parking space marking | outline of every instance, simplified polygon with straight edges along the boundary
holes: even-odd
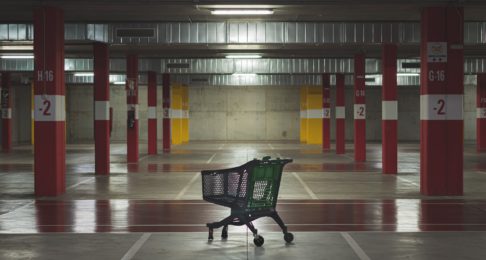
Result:
[[[151,235],[151,233],[144,233],[133,245],[126,253],[121,259],[122,260],[131,260],[140,249],[150,237]]]
[[[199,177],[200,173],[198,171],[191,179],[177,195],[175,198],[175,200],[180,200],[182,197],[192,185],[197,179]]]
[[[208,159],[209,160],[205,163],[208,164],[213,160],[217,153],[215,153]]]
[[[307,192],[312,199],[318,199],[317,197],[312,191],[309,187],[300,177],[296,172],[292,172],[292,174],[301,184]]]
[[[345,232],[341,232],[342,237],[343,237],[353,250],[360,260],[370,260],[370,259],[363,250],[358,244],[349,234]]]
[[[90,178],[85,180],[78,183],[72,185],[66,188],[66,190],[70,190],[75,188],[81,185],[94,180],[96,178],[92,177]]]

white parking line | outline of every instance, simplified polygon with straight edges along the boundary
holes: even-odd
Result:
[[[318,199],[317,197],[308,186],[300,177],[296,172],[292,172],[293,176],[298,180],[307,192],[312,199]]]
[[[78,183],[72,185],[66,188],[66,190],[70,190],[75,188],[83,184],[94,180],[96,178],[92,177],[90,178],[85,180]]]
[[[399,176],[397,176],[397,180],[398,179],[402,181],[410,184],[417,187],[420,187],[420,185],[416,183],[411,181]]]
[[[214,153],[208,160],[206,163],[207,164],[209,164],[213,159],[216,155],[218,153]]]
[[[11,211],[5,213],[1,215],[0,216],[0,220],[3,217],[10,215],[15,212],[19,210],[23,209],[33,204],[34,204],[35,201],[33,200],[19,207],[14,209]]]
[[[151,233],[144,233],[133,245],[121,259],[122,260],[131,260],[140,249],[150,237],[151,235]]]
[[[197,179],[199,177],[200,173],[198,171],[192,178],[184,187],[175,198],[175,200],[180,200],[182,197],[187,191],[190,187]]]
[[[357,243],[349,234],[345,232],[341,232],[342,237],[344,238],[353,250],[360,260],[371,260]]]
[[[140,158],[139,157],[139,162],[140,162],[149,157],[151,155],[147,154],[145,155]]]

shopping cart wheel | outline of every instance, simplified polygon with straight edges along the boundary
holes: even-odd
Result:
[[[289,232],[284,234],[284,239],[287,243],[291,243],[293,241],[294,237],[292,233]]]
[[[208,240],[212,241],[210,240],[213,240],[213,229],[211,228],[209,229]]]
[[[254,243],[257,247],[261,247],[264,243],[264,238],[262,236],[258,235],[256,235],[254,239]]]
[[[221,235],[222,239],[227,239],[228,237],[228,227],[226,224],[223,228]]]

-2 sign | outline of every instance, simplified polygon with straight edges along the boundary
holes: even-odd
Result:
[[[445,104],[446,104],[444,99],[438,99],[437,102],[437,106],[433,108],[435,109],[434,110],[436,111],[437,115],[445,115],[446,113],[445,108]]]
[[[51,101],[46,99],[43,102],[43,108],[40,109],[44,112],[41,113],[45,116],[51,116]]]
[[[65,121],[65,97],[60,95],[35,95],[34,99],[34,103],[35,107],[34,114],[35,121]]]
[[[420,116],[421,120],[463,120],[463,95],[453,94],[432,94],[428,95],[420,95]]]
[[[355,104],[354,107],[354,119],[366,119],[366,105],[364,104]]]

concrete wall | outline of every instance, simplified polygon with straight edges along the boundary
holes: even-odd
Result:
[[[275,86],[267,87],[263,86],[253,87],[240,86],[236,87],[203,87],[191,86],[189,90],[190,120],[190,140],[298,140],[299,134],[299,121],[300,109],[298,88],[293,87]]]
[[[297,87],[289,86],[278,86],[240,87],[189,86],[190,110],[190,140],[299,140],[299,91]],[[69,143],[93,143],[93,94],[91,85],[68,85],[67,90],[67,135]],[[400,141],[419,141],[419,87],[398,87],[399,105],[399,113],[398,132]],[[30,108],[31,92],[29,85],[14,85],[12,93],[14,103],[13,114],[13,144],[30,143]],[[367,139],[371,141],[379,141],[381,137],[381,87],[367,87],[366,93],[367,113]],[[111,103],[114,108],[114,121],[112,137],[112,142],[126,142],[126,94],[123,86],[111,86]],[[465,127],[464,136],[466,141],[474,141],[476,137],[476,111],[475,107],[476,85],[466,85],[464,104]],[[147,138],[147,86],[140,86],[139,91],[140,115],[140,139],[143,143]],[[346,86],[346,139],[351,142],[353,138],[353,120],[352,115],[353,95],[352,86]],[[158,94],[159,139],[161,139],[161,89],[159,85]],[[331,136],[334,140],[334,120],[332,120]],[[331,96],[333,101],[336,93],[332,87]]]
[[[93,89],[91,85],[77,85],[73,86],[68,86],[66,100],[67,114],[68,142],[77,143],[88,143],[93,142]],[[125,142],[126,138],[126,112],[127,108],[126,101],[126,93],[124,85],[112,85],[110,88],[110,104],[113,109],[113,129],[111,137],[111,141],[118,142]],[[140,141],[147,141],[147,86],[139,86],[139,125]],[[162,114],[161,99],[162,101],[160,86],[157,95],[157,101],[160,105],[157,107],[158,125],[159,132],[158,139],[161,140]]]

